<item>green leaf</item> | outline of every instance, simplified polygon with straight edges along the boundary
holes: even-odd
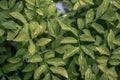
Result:
[[[49,65],[54,65],[56,67],[60,66],[64,66],[66,63],[60,58],[50,58],[52,59],[48,59],[47,62]]]
[[[120,61],[118,60],[111,60],[113,59],[109,60],[109,64],[114,66],[118,66],[120,63]]]
[[[120,47],[119,47],[115,49],[114,49],[112,53],[113,54],[120,54]]]
[[[61,80],[56,76],[52,75],[52,80]]]
[[[113,0],[112,3],[113,5],[119,9],[120,9],[120,1],[118,0]]]
[[[109,76],[105,73],[101,74],[103,75],[97,80],[109,80],[108,77]]]
[[[87,24],[88,24],[92,22],[94,18],[94,11],[95,10],[92,9],[88,10],[85,16],[86,25]]]
[[[78,41],[73,37],[64,37],[66,38],[62,39],[60,43],[64,44],[67,43],[77,43]]]
[[[15,5],[16,1],[17,0],[9,0],[8,4],[9,6],[9,8],[11,8]]]
[[[45,65],[39,65],[41,66],[37,68],[34,73],[34,79],[36,80],[37,78],[38,80],[42,73],[43,73],[47,70],[47,66]]]
[[[97,23],[94,23],[90,26],[98,32],[98,33],[103,34],[104,34],[105,31],[104,30],[103,26]]]
[[[30,22],[29,27],[32,39],[37,37],[41,32],[42,34],[43,28],[43,26],[41,25],[39,25],[39,23],[35,21],[31,21],[33,22]]]
[[[72,49],[67,51],[67,52],[64,53],[63,59],[66,59],[72,57],[74,55],[78,52],[79,52],[79,47],[76,47],[72,48]]]
[[[120,46],[120,38],[118,38],[114,40],[113,39],[113,43],[116,45]]]
[[[4,73],[7,73],[15,71],[20,68],[23,64],[23,62],[21,62],[13,64],[9,63],[3,66],[2,69]]]
[[[83,19],[82,18],[78,18],[77,20],[77,24],[79,29],[83,29],[85,27],[85,23]]]
[[[94,74],[93,74],[91,69],[89,67],[85,73],[85,80],[96,80],[96,78]]]
[[[80,70],[82,76],[84,76],[86,71],[87,71],[88,67],[86,58],[84,57],[86,56],[81,55],[84,53],[80,53],[78,60],[79,66],[80,66],[79,70]]]
[[[49,73],[47,73],[43,79],[44,80],[51,80],[51,77]]]
[[[94,42],[95,40],[93,37],[88,35],[83,34],[81,35],[80,36],[80,41],[89,42]]]
[[[114,47],[114,43],[113,45],[112,41],[115,40],[115,34],[111,29],[110,32],[109,32],[107,37],[108,45],[110,48],[111,49],[115,48]]]
[[[16,23],[13,21],[7,21],[1,24],[5,29],[16,29],[21,27]]]
[[[33,73],[34,72],[28,72],[26,73],[25,74],[23,80],[28,80],[32,77]]]
[[[81,49],[84,50],[82,51],[86,53],[84,54],[86,54],[92,58],[93,59],[95,59],[94,52],[90,49],[85,46],[81,45]]]
[[[14,40],[14,39],[18,33],[20,31],[18,30],[12,30],[8,32],[7,35],[7,40]]]
[[[11,63],[17,63],[21,61],[23,59],[19,57],[10,57],[12,58],[8,58],[7,61]]]
[[[19,20],[25,24],[27,23],[26,19],[24,17],[21,13],[17,12],[13,12],[9,14],[14,18]]]
[[[31,39],[29,42],[28,52],[29,51],[32,56],[35,52],[36,54],[36,46]]]
[[[105,46],[101,46],[103,45],[100,46],[95,48],[99,51],[99,53],[102,55],[108,55],[109,57],[110,53],[109,49]]]
[[[0,29],[0,38],[3,34],[4,36],[5,31],[2,29]]]
[[[42,61],[42,57],[38,54],[33,55],[31,58],[30,57],[27,61],[27,62],[36,63],[41,62]]]
[[[51,51],[50,52],[46,52],[44,55],[44,57],[47,61],[47,59],[55,57],[55,52]]]
[[[24,3],[22,1],[18,1],[15,5],[14,8],[11,9],[15,12],[21,12],[22,11],[24,7]],[[24,20],[24,19],[23,18],[23,20]]]
[[[1,0],[0,3],[0,8],[5,9],[3,10],[8,9],[7,0]]]
[[[52,16],[54,14],[56,10],[55,4],[54,3],[50,3],[52,4],[48,7],[48,17]]]
[[[101,17],[106,11],[109,5],[109,2],[111,1],[107,0],[103,0],[102,4],[97,8],[96,17],[97,18]]]
[[[29,38],[28,25],[27,24],[24,26],[23,27],[17,36],[14,40],[15,41],[19,42],[24,41],[28,41],[29,39]]]
[[[108,61],[108,57],[102,56],[97,58],[97,62],[101,64],[106,64]]]
[[[41,16],[43,16],[44,15],[41,9],[36,9],[36,13],[37,13]]]
[[[30,72],[34,70],[35,69],[35,65],[33,64],[27,64],[22,71],[23,72]]]
[[[95,45],[98,46],[102,43],[102,37],[98,35],[96,35]]]
[[[94,4],[93,0],[82,0],[89,4],[94,5]]]
[[[38,40],[36,44],[38,46],[44,46],[48,44],[50,41],[51,43],[51,39],[47,38],[42,38]]]
[[[111,57],[111,59],[116,59],[120,60],[120,54],[113,54]]]
[[[68,74],[65,68],[61,67],[50,67],[50,69],[54,74],[58,74],[66,78],[68,78]]]

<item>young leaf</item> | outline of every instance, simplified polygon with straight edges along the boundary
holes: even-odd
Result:
[[[66,59],[74,55],[78,52],[79,52],[79,47],[74,47],[73,49],[69,50],[68,51],[64,53],[63,59]]]
[[[69,43],[77,43],[78,41],[73,37],[64,37],[66,38],[62,39],[60,43],[64,43],[62,44]]]
[[[93,59],[95,59],[94,52],[90,49],[85,46],[81,45],[81,48],[83,51],[84,52]]]
[[[103,33],[105,32],[103,26],[97,23],[94,23],[90,26],[93,28],[99,33],[101,34],[105,34]]]
[[[5,9],[3,10],[8,9],[8,7],[7,0],[1,0],[0,3],[0,8]]]
[[[91,9],[87,11],[85,18],[86,24],[88,24],[92,22],[94,18],[94,11],[95,10]]]
[[[89,4],[94,5],[94,4],[93,0],[82,0]]]
[[[24,17],[21,13],[17,12],[13,12],[9,14],[14,18],[19,20],[25,24],[27,23],[26,19]]]
[[[109,0],[103,0],[102,4],[97,8],[96,17],[96,19],[102,16],[106,11],[109,5],[110,0],[109,2]]]
[[[65,62],[60,58],[50,58],[52,59],[48,59],[47,62],[49,65],[54,65],[56,67],[60,66],[64,66],[65,64]]]
[[[108,55],[109,57],[110,53],[109,49],[105,46],[98,46],[100,47],[96,47],[96,48],[99,52],[101,55]]]
[[[47,38],[42,38],[38,40],[36,44],[38,46],[44,46],[48,44],[50,41],[51,43],[51,39]]]
[[[42,61],[42,57],[38,54],[36,54],[34,55],[26,61],[33,63],[41,62]]]
[[[47,66],[45,65],[39,65],[41,66],[37,68],[34,73],[34,78],[35,80],[40,78],[41,74],[45,72],[47,70]]]
[[[65,68],[61,67],[50,67],[50,69],[54,74],[58,74],[66,78],[68,78],[68,74]]]
[[[89,42],[94,42],[95,40],[91,35],[87,35],[84,34],[80,35],[80,41]]]

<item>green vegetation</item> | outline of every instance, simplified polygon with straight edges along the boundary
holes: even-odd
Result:
[[[56,8],[55,2],[60,0],[54,0],[56,1],[50,0],[0,0],[0,80],[120,80],[120,22],[120,0],[61,0],[66,7],[64,13],[60,13],[62,12]]]

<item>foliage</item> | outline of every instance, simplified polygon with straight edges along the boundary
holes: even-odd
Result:
[[[52,1],[54,0],[0,0],[0,80],[120,80],[120,35],[119,36],[120,30],[120,0],[61,0],[67,6],[65,9],[65,14],[61,14],[60,10],[56,9],[55,4],[58,0]]]

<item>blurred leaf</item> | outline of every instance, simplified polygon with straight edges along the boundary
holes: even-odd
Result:
[[[30,72],[34,70],[35,69],[35,65],[33,64],[27,64],[22,71],[23,72]]]
[[[43,79],[44,80],[51,80],[50,74],[48,72],[48,75],[47,73]]]
[[[23,59],[19,57],[10,57],[12,58],[8,58],[7,61],[11,63],[17,63],[21,61]]]

